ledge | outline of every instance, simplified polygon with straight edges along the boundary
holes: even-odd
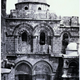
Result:
[[[59,19],[53,19],[55,20],[51,19],[38,19],[26,18],[6,18],[6,20],[20,20],[33,21],[53,21],[58,22],[62,20]]]

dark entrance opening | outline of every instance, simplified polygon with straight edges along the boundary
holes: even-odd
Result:
[[[31,75],[21,74],[18,75],[18,80],[32,80],[32,79]]]
[[[40,45],[45,45],[45,34],[46,33],[42,32],[40,34]]]
[[[27,33],[25,31],[22,35],[22,41],[26,41],[27,43]]]
[[[15,79],[18,80],[32,80],[32,72],[31,67],[26,63],[24,62],[20,64],[16,67],[15,74]]]
[[[62,45],[62,53],[65,54],[66,54],[66,49],[69,42],[68,38],[69,38],[67,33],[65,33],[63,34]]]
[[[35,80],[50,80],[50,75],[46,74],[38,74],[35,76]]]

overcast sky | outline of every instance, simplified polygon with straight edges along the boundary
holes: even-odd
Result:
[[[79,0],[47,0],[47,3],[50,4],[50,10],[54,12],[58,15],[65,16],[79,16]],[[15,9],[15,3],[19,2],[17,1],[19,0],[7,0],[7,13],[9,14],[11,9]]]

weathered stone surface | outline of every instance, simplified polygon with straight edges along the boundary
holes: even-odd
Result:
[[[76,42],[76,44],[79,38],[79,26],[78,17],[65,17],[58,19],[57,15],[54,13],[50,13],[48,9],[49,5],[47,4],[46,4],[45,0],[44,1],[42,0],[33,0],[31,4],[31,2],[29,3],[28,1],[30,0],[18,0],[19,3],[16,4],[16,9],[11,11],[10,15],[8,16],[5,15],[6,17],[5,19],[2,15],[1,33],[2,31],[1,37],[2,41],[1,42],[1,55],[3,60],[7,58],[8,61],[6,64],[8,64],[8,62],[15,64],[13,65],[15,66],[11,67],[11,72],[8,74],[2,74],[2,80],[4,80],[6,77],[6,80],[20,80],[17,78],[20,78],[21,74],[25,75],[27,76],[22,76],[23,79],[23,77],[25,78],[24,80],[27,78],[29,78],[29,80],[62,80],[62,76],[65,74],[71,74],[69,73],[68,73],[69,65],[71,62],[75,62],[77,64],[79,63],[78,56],[76,57],[78,58],[74,57],[69,58],[64,57],[64,52],[62,52],[63,49],[66,50],[66,48],[63,44],[63,41],[66,42],[66,40],[69,42],[67,43]],[[67,39],[64,39],[64,35],[66,32],[67,37],[66,37]],[[3,13],[2,11],[3,16],[5,13],[3,14],[4,10],[2,7]],[[38,1],[40,2],[36,3]],[[43,35],[40,34],[42,33]],[[37,1],[35,2],[33,1]],[[74,66],[73,64],[72,66]],[[4,68],[6,68],[5,66]],[[78,75],[78,73],[76,74]],[[76,77],[78,78],[78,76]],[[29,10],[26,10],[27,9]]]

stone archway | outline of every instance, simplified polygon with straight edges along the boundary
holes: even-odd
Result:
[[[33,75],[33,80],[52,80],[49,78],[51,78],[50,74],[52,73],[51,67],[47,62],[43,61],[40,61],[36,63],[33,68],[33,73],[34,77]]]
[[[37,52],[42,54],[43,53],[47,54],[52,52],[53,50],[53,45],[52,45],[54,33],[52,27],[51,29],[51,25],[50,27],[47,23],[40,23],[40,24],[34,27],[33,34],[33,38],[34,36],[33,41],[33,51],[34,53]],[[44,36],[42,37],[41,38],[42,35],[40,34],[44,33]],[[44,37],[44,39],[42,38]],[[42,45],[41,43],[42,41]]]
[[[79,74],[79,70],[78,72],[79,68],[79,63],[78,62],[74,60],[75,61],[72,61],[69,63],[68,74],[70,74],[71,77],[70,80],[79,80],[79,76],[78,78]]]
[[[30,66],[24,62],[22,63],[21,63],[16,67],[15,72],[15,80],[32,80],[32,70]]]
[[[17,53],[26,54],[32,52],[33,48],[33,42],[32,37],[33,27],[30,25],[26,23],[22,23],[22,24],[17,25],[14,29],[13,33],[15,42],[15,52]],[[24,37],[26,37],[25,41],[23,40],[23,34],[26,33],[26,35]]]

